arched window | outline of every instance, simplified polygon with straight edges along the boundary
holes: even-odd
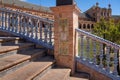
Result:
[[[93,23],[91,26],[91,29],[95,28],[94,27]]]
[[[79,29],[81,29],[81,24],[79,24]]]
[[[86,24],[83,24],[83,29],[87,28],[86,27]]]
[[[88,24],[87,27],[87,29],[90,29],[90,24]]]

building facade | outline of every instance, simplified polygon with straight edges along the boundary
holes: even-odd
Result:
[[[81,11],[79,15],[79,19],[78,24],[79,22],[79,28],[81,29],[89,32],[92,31],[92,27],[93,28],[95,23],[100,21],[101,16],[102,17],[106,19],[108,19],[113,18],[115,21],[116,22],[120,21],[120,16],[118,15],[112,15],[112,11],[110,3],[107,8],[101,8],[99,5],[99,3],[95,3],[97,4],[93,6],[86,11],[84,12]],[[51,9],[50,11],[50,8],[37,5],[36,5],[29,3],[18,0],[0,0],[0,7],[7,8],[11,10],[15,10],[31,14],[42,17],[42,18],[54,20],[54,15],[52,11]],[[61,2],[57,2],[57,6],[61,5]],[[66,3],[62,3],[62,5],[67,4],[69,5],[69,3],[67,3],[68,1]],[[75,4],[75,2],[71,2],[71,4]],[[34,20],[33,21],[34,23]]]

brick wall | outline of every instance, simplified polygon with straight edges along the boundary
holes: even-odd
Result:
[[[90,80],[112,80],[112,79],[108,77],[103,74],[101,74],[101,73],[97,71],[92,69],[93,68],[88,67],[83,64],[79,62],[77,62],[76,68],[77,66],[77,71],[79,71],[86,72],[90,74]]]

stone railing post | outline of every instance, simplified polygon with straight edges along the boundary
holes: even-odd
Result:
[[[61,66],[62,67],[66,67],[71,68],[72,72],[71,73],[73,74],[75,70],[75,61],[76,45],[75,28],[78,28],[78,15],[80,12],[79,8],[75,5],[63,5],[61,6],[51,7],[51,9],[53,12],[55,17],[54,26],[54,37],[55,35],[54,40],[55,40],[54,43],[54,54],[56,61],[57,65]]]

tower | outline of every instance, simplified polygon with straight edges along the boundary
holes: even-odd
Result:
[[[110,18],[112,13],[111,4],[108,4],[108,15]]]

